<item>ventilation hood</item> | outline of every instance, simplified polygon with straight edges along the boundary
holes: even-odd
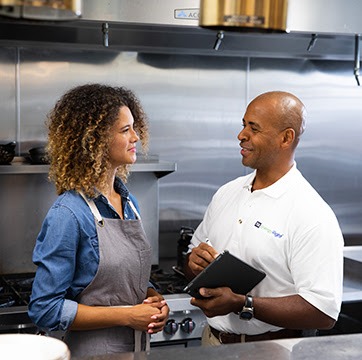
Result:
[[[341,35],[346,35],[362,33],[362,0],[181,0],[109,0],[105,1],[91,0],[0,0],[0,15],[8,17],[29,19],[48,20],[72,20],[80,18],[80,21],[95,21],[110,22],[118,24],[171,25],[197,27],[199,26],[214,29],[249,31],[294,32]]]
[[[0,0],[0,46],[37,46],[111,50],[118,51],[133,51],[147,53],[211,55],[216,56],[237,56],[345,60],[355,60],[356,74],[359,70],[360,38],[362,27],[360,19],[362,12],[362,0],[252,0],[239,0],[238,3],[246,5],[234,6],[241,18],[254,19],[255,25],[263,23],[268,26],[262,29],[258,26],[252,27],[235,26],[231,27],[220,23],[204,23],[203,18],[206,4],[208,9],[218,9],[223,14],[230,8],[226,5],[237,2],[231,0],[208,0],[168,0],[84,0],[62,1],[40,0],[32,1]],[[51,18],[43,19],[41,13],[42,5],[56,4],[75,4],[78,10],[71,10],[76,16],[72,19]],[[14,6],[25,6],[25,2],[39,12],[36,16],[30,17],[29,13]],[[262,20],[263,13],[258,11],[268,4],[269,18]],[[246,12],[239,13],[244,6]],[[285,20],[276,26],[280,19]],[[43,6],[43,10],[50,9]]]
[[[106,1],[92,0],[82,0],[82,19],[128,23],[188,26],[199,26],[216,29],[256,31],[264,30],[286,32],[295,32],[342,35],[362,33],[362,0],[356,0],[181,0],[110,0]]]
[[[81,14],[81,0],[0,0],[0,15],[13,18],[21,18],[35,20],[72,20],[78,18]]]
[[[244,31],[299,32],[326,34],[354,34],[362,32],[362,23],[361,19],[362,9],[362,1],[358,0],[200,0],[200,26],[213,29]]]
[[[287,31],[287,0],[200,0],[200,26],[228,30],[239,30],[243,29],[249,31],[253,30],[258,31],[264,30],[269,31]]]

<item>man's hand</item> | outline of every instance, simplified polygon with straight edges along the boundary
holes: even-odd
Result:
[[[233,293],[230,288],[226,287],[222,287],[213,289],[206,288],[202,288],[199,290],[200,294],[205,298],[201,299],[191,298],[191,304],[200,308],[204,313],[208,317],[212,317],[217,316],[226,315],[232,312],[239,312],[242,308],[245,301],[245,296]]]
[[[188,266],[194,275],[196,275],[202,271],[206,267],[219,255],[217,251],[211,246],[203,242],[198,246],[193,248],[188,258]]]

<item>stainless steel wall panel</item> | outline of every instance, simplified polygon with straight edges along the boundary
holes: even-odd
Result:
[[[362,4],[360,0],[302,0],[288,0],[287,21],[287,28],[291,31],[301,31],[319,34],[323,33],[332,34],[349,34],[360,33],[362,30],[361,18]]]
[[[35,267],[32,262],[32,253],[36,237],[39,232],[44,217],[55,198],[55,193],[53,185],[48,182],[45,174],[32,174],[30,175],[0,175],[0,202],[2,206],[0,221],[0,274],[5,274],[35,271]]]
[[[61,95],[70,88],[77,85],[90,82],[116,82],[109,79],[114,79],[112,75],[115,71],[112,61],[116,55],[110,54],[100,55],[100,51],[72,50],[64,50],[60,51],[56,49],[49,50],[43,49],[22,48],[20,54],[20,60],[21,64],[20,69],[21,86],[20,93],[21,97],[20,106],[21,136],[22,152],[25,153],[36,143],[46,141],[46,130],[45,125],[46,115]]]
[[[178,171],[160,180],[160,220],[173,220],[174,215],[179,220],[200,219],[215,190],[220,184],[232,178],[237,173],[243,173],[239,156],[237,134],[241,125],[241,109],[245,107],[246,73],[246,59],[221,58],[197,56],[187,56],[151,55],[143,61],[153,65],[148,70],[148,84],[143,84],[150,91],[146,93],[144,88],[139,90],[144,100],[145,107],[150,118],[151,130],[151,151],[160,155],[161,159],[178,162]]]
[[[17,140],[17,128],[18,130],[16,114],[16,84],[17,50],[11,47],[7,48],[5,47],[0,49],[0,77],[1,81],[0,90],[0,104],[1,108],[0,127],[0,143],[5,143]]]
[[[292,92],[302,99],[308,111],[306,130],[302,138],[296,154],[296,160],[299,168],[305,176],[334,210],[346,237],[362,233],[362,152],[360,144],[360,139],[362,132],[362,95],[361,88],[356,86],[351,67],[351,63],[347,62],[299,60],[252,59],[250,75],[250,94],[251,98],[264,91],[273,90],[283,90]]]
[[[212,196],[219,186],[236,177],[252,171],[241,164],[237,135],[241,128],[241,118],[249,101],[261,92],[278,89],[293,92],[305,102],[308,110],[307,128],[297,152],[297,164],[306,177],[335,211],[346,236],[356,236],[362,244],[362,196],[362,151],[358,141],[362,130],[362,94],[354,79],[352,62],[298,59],[257,58],[123,52],[77,49],[52,49],[21,47],[19,51],[19,65],[20,103],[16,104],[16,48],[0,48],[0,69],[3,80],[0,85],[2,115],[0,133],[11,139],[19,125],[19,138],[22,153],[35,143],[46,140],[45,116],[62,93],[73,86],[89,82],[99,82],[130,87],[139,97],[150,119],[150,154],[157,154],[160,159],[177,163],[177,171],[157,180],[159,187],[155,189],[152,182],[145,186],[144,179],[130,179],[129,186],[138,198],[144,220],[161,257],[175,257],[180,226],[197,226]],[[0,220],[0,253],[0,271],[14,270],[10,257],[21,262],[22,270],[31,265],[30,251],[48,206],[55,195],[51,184],[39,175],[0,175],[0,199],[5,209],[12,209],[13,215]],[[20,244],[27,259],[22,259],[14,244]],[[159,192],[159,202],[153,203],[148,198],[156,196]],[[19,124],[17,124],[16,106],[19,106]],[[159,216],[159,226],[152,220]]]

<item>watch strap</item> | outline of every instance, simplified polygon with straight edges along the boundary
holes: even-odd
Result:
[[[247,294],[245,297],[245,302],[243,307],[239,314],[239,318],[248,321],[252,319],[254,315],[253,298],[250,294]]]
[[[249,308],[253,309],[253,300],[252,295],[248,294],[245,297],[245,302],[244,306],[245,308]]]

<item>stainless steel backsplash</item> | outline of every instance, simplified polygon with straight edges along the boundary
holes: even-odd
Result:
[[[306,177],[335,211],[347,241],[362,239],[362,148],[359,143],[362,132],[362,89],[354,82],[352,62],[297,59],[285,59],[159,54],[76,49],[48,49],[32,47],[1,47],[0,52],[0,97],[1,115],[0,142],[17,141],[17,155],[23,155],[35,144],[46,141],[45,116],[63,92],[75,85],[92,82],[98,82],[129,87],[137,93],[149,117],[151,134],[150,153],[158,155],[160,159],[177,163],[177,171],[159,179],[159,213],[155,218],[159,223],[159,257],[175,257],[179,229],[182,225],[197,226],[213,194],[220,185],[251,170],[242,166],[237,137],[241,127],[241,118],[248,102],[259,93],[270,90],[284,90],[292,92],[302,99],[308,110],[307,128],[297,152],[297,165]],[[2,207],[0,222],[0,272],[32,271],[31,252],[43,218],[55,196],[53,186],[46,181],[46,174],[32,174],[10,175],[0,174],[0,199]]]

